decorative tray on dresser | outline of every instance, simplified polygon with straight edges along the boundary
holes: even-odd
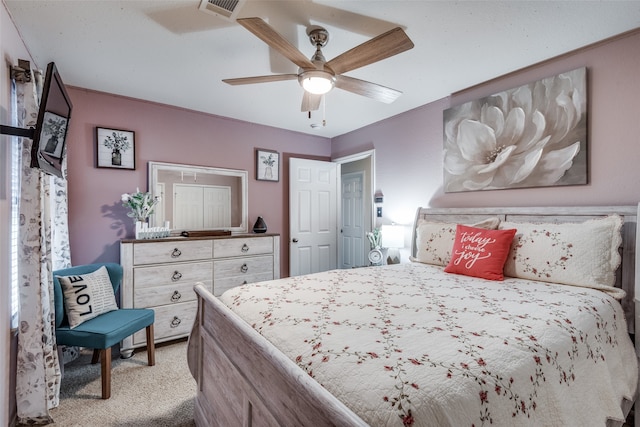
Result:
[[[226,236],[202,237],[178,237],[150,240],[121,240],[121,262],[124,272],[121,288],[121,308],[151,308],[155,310],[155,343],[187,337],[193,325],[197,308],[197,302],[193,287],[196,282],[201,282],[217,296],[226,290],[243,284],[280,278],[280,239],[278,234],[267,233],[263,234],[238,234]],[[147,345],[144,330],[124,340],[121,347],[122,357],[129,357],[135,348]]]

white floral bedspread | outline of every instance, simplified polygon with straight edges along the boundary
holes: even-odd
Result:
[[[243,286],[226,292],[220,299],[364,420],[374,426],[486,426],[490,425],[571,426],[605,425],[607,418],[622,420],[622,398],[633,399],[637,381],[637,363],[620,304],[610,296],[598,290],[508,278],[503,283],[444,273],[441,267],[415,263],[389,266],[339,270]]]

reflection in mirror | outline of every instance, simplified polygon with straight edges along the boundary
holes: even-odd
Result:
[[[150,219],[150,226],[163,226],[168,222],[171,230],[229,230],[233,232],[247,232],[248,228],[247,183],[248,171],[155,162],[149,162],[149,190],[155,196],[161,196],[161,201],[156,207],[155,212]]]

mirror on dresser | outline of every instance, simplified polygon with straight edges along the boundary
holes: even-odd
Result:
[[[160,196],[161,200],[150,219],[150,226],[162,226],[168,221],[172,230],[226,230],[245,233],[248,231],[248,171],[240,170],[157,162],[149,162],[149,191],[155,196]]]

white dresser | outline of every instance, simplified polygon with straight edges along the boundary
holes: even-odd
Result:
[[[151,240],[121,240],[121,263],[124,273],[121,289],[121,308],[153,308],[155,312],[154,330],[156,343],[188,336],[195,318],[197,303],[193,287],[196,282],[203,282],[216,296],[233,287],[248,283],[280,278],[280,239],[278,234],[244,234],[225,236],[184,238],[180,237]],[[121,352],[125,358],[130,356],[134,348],[146,345],[146,336],[143,330],[122,342]]]

